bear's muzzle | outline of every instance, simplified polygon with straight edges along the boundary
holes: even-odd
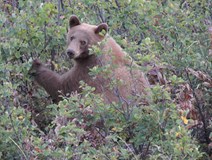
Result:
[[[67,51],[66,52],[70,59],[74,58],[75,54],[75,51],[71,49],[67,49]]]

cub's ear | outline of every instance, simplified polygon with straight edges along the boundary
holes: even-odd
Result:
[[[72,15],[69,20],[69,27],[71,28],[75,26],[80,25],[80,22],[77,16],[73,15]]]
[[[96,29],[95,28],[95,33],[100,35],[101,36],[105,36],[108,31],[108,25],[105,23],[101,23],[103,24],[98,25]]]

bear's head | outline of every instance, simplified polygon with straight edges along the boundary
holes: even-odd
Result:
[[[69,29],[67,37],[67,44],[68,46],[66,52],[70,59],[78,59],[87,58],[89,55],[89,49],[91,46],[96,44],[104,39],[106,35],[108,29],[108,25],[105,23],[101,23],[101,24],[97,26],[84,23],[80,23],[79,19],[74,15],[70,17],[69,24]]]

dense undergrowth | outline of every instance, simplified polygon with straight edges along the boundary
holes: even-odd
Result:
[[[212,150],[212,132],[212,110],[211,106],[212,102],[211,94],[212,82],[211,76],[212,68],[211,64],[212,56],[212,4],[211,0],[182,0],[178,1],[164,0],[155,1],[141,0],[58,0],[39,0],[35,1],[29,0],[10,0],[6,1],[0,0],[0,7],[0,100],[0,159],[97,159],[174,159],[192,159],[211,159]],[[147,106],[140,105],[123,107],[121,103],[105,104],[99,95],[93,93],[93,88],[82,83],[83,92],[79,94],[74,94],[70,97],[66,98],[57,105],[53,104],[44,90],[36,85],[27,73],[34,58],[38,58],[54,71],[64,73],[72,66],[65,53],[66,43],[66,36],[69,17],[73,14],[77,15],[84,22],[95,24],[106,22],[109,26],[109,33],[141,67],[148,77],[151,86],[152,98],[152,103]]]

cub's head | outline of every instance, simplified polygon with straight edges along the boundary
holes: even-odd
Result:
[[[79,19],[75,16],[74,15],[70,17],[69,24],[69,29],[67,37],[67,48],[66,52],[69,57],[69,58],[78,59],[87,58],[89,55],[89,48],[93,45],[94,45],[103,40],[106,35],[108,28],[107,24],[105,23],[103,23],[97,26],[84,23],[80,23]]]

